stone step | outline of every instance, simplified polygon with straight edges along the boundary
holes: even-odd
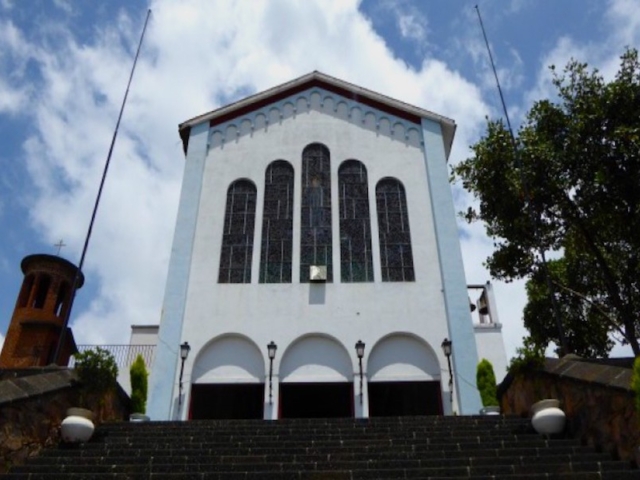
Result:
[[[441,445],[406,445],[404,449],[397,449],[392,446],[365,445],[342,448],[332,445],[307,445],[262,447],[258,446],[250,447],[226,447],[207,448],[200,445],[195,445],[188,448],[179,445],[162,448],[130,448],[126,446],[115,448],[101,448],[101,446],[90,445],[75,449],[53,450],[44,451],[42,457],[53,456],[63,454],[70,458],[80,457],[91,458],[98,458],[106,456],[126,457],[131,456],[167,456],[176,457],[192,455],[199,453],[204,455],[217,456],[267,455],[277,454],[293,456],[307,454],[338,454],[342,453],[366,455],[378,455],[390,451],[421,454],[426,457],[458,458],[462,455],[480,457],[485,457],[542,456],[549,453],[560,454],[569,454],[584,453],[591,450],[587,447],[576,445],[519,445],[513,444],[505,446],[500,445],[494,446],[484,444],[465,445],[453,444],[445,447]]]
[[[470,437],[444,438],[439,437],[399,438],[372,437],[364,436],[343,438],[328,436],[291,438],[287,437],[245,437],[220,440],[216,438],[210,439],[202,439],[190,437],[182,438],[156,438],[132,439],[120,441],[112,441],[108,439],[99,443],[92,442],[87,444],[85,448],[92,449],[142,448],[148,449],[205,448],[211,449],[222,448],[251,448],[255,447],[268,448],[279,446],[286,448],[296,446],[324,446],[340,448],[358,447],[362,445],[386,447],[391,446],[403,447],[409,445],[433,447],[441,446],[445,448],[456,445],[463,445],[474,449],[478,445],[483,445],[489,448],[507,448],[511,446],[534,446],[543,447],[551,445],[558,446],[572,446],[580,444],[574,439],[557,439],[551,441],[539,436],[512,436],[483,438],[479,436]]]
[[[553,454],[536,457],[529,456],[495,457],[486,457],[428,458],[419,453],[388,452],[379,454],[375,459],[380,461],[399,460],[417,461],[421,467],[429,467],[441,465],[453,465],[477,466],[503,464],[518,465],[535,465],[540,463],[555,464],[575,462],[606,462],[611,461],[611,455],[604,453],[597,453],[589,451],[584,453],[558,455]],[[209,462],[222,464],[245,463],[308,463],[364,461],[369,461],[369,455],[346,453],[337,454],[307,455],[297,455],[291,456],[282,454],[266,455],[226,456],[206,456]],[[107,462],[113,464],[161,464],[166,463],[166,458],[159,455],[145,457],[133,457],[129,456],[121,457],[73,457],[73,465],[94,465],[98,462]],[[40,456],[30,460],[30,465],[47,466],[65,465],[69,463],[68,457],[60,456]],[[171,457],[172,464],[178,464],[180,459],[185,463],[189,463],[194,458],[186,455],[182,457],[175,456]]]
[[[151,475],[169,473],[202,473],[235,472],[280,472],[285,473],[306,472],[327,469],[342,471],[398,471],[403,470],[420,471],[425,476],[440,476],[444,474],[459,476],[506,475],[548,473],[575,473],[629,470],[616,461],[598,462],[593,461],[581,462],[571,462],[567,464],[545,463],[534,465],[483,465],[473,466],[457,464],[442,465],[444,464],[422,465],[419,460],[411,461],[390,460],[378,461],[374,460],[354,462],[323,462],[299,463],[295,462],[273,463],[260,463],[220,464],[204,458],[202,462],[177,463],[123,464],[115,462],[106,464],[83,465],[33,466],[29,469],[16,467],[15,473],[26,472],[37,474],[57,472],[61,474],[68,473],[86,474],[91,473],[106,473],[136,475],[146,474]]]
[[[67,473],[62,476],[57,473],[49,473],[35,474],[23,473],[9,474],[4,477],[10,480],[49,480],[62,478],[72,480],[146,480],[150,479],[163,480],[312,480],[395,480],[402,479],[425,480],[459,480],[472,478],[476,480],[620,480],[638,480],[638,471],[626,470],[604,472],[552,473],[554,474],[543,473],[509,474],[496,476],[492,475],[483,475],[470,477],[468,473],[457,475],[434,476],[419,470],[392,470],[364,472],[319,470],[312,472],[294,472],[290,473],[276,472],[228,472],[206,473],[170,473],[153,475],[143,474],[139,475],[115,474],[111,473],[101,474],[93,473],[85,474]]]

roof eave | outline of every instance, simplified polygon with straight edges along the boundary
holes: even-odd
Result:
[[[333,89],[345,90],[349,96],[362,100],[376,103],[401,112],[409,116],[428,119],[436,122],[441,125],[445,148],[446,158],[449,156],[456,128],[455,121],[449,118],[378,93],[319,72],[315,71],[298,78],[264,91],[255,94],[228,105],[190,119],[179,125],[179,132],[183,142],[183,148],[186,155],[189,134],[192,127],[206,121],[211,123],[221,119],[226,119],[235,112],[243,112],[255,104],[257,109],[262,104],[272,98],[286,96],[288,92],[294,93],[307,87],[318,86]]]

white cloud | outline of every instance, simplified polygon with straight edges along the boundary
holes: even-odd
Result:
[[[428,33],[428,19],[415,5],[406,0],[386,0],[378,6],[384,14],[390,13],[393,17],[395,21],[396,27],[402,38],[416,42],[419,46],[423,46],[426,41]]]
[[[23,76],[26,63],[31,56],[31,51],[21,32],[15,26],[10,20],[0,20],[0,71],[5,72],[0,79],[0,113],[17,113],[26,105],[28,92],[28,88],[23,83]]]
[[[70,0],[53,0],[53,4],[59,9],[63,11],[63,12],[67,14],[72,14],[73,10]]]

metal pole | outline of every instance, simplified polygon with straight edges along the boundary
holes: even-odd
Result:
[[[363,376],[362,363],[362,359],[360,356],[359,360],[359,364],[360,382],[360,403],[363,404]]]
[[[529,195],[529,188],[523,170],[520,154],[511,125],[506,105],[490,48],[478,5],[475,5],[483,36],[496,82],[503,110],[506,120],[516,163],[519,173],[523,191],[527,203],[527,207],[529,218],[531,224],[533,237],[536,242],[541,261],[541,266],[549,294],[559,338],[560,346],[560,358],[569,352],[563,326],[560,312],[555,295],[555,290],[551,281],[544,250],[538,242],[538,229],[537,222],[532,207]]]
[[[182,402],[183,378],[183,374],[185,358],[182,358],[180,374],[179,381],[179,401],[178,406],[180,407]]]
[[[82,276],[82,270],[93,228],[102,192],[118,132],[130,88],[146,30],[151,13],[151,8],[147,13],[143,29],[137,49],[124,97],[122,103],[106,160],[98,191],[80,259],[71,288],[69,299],[69,303],[64,316],[62,328],[52,362],[57,364],[63,346],[65,341],[67,325],[68,325],[79,282]]]
[[[269,379],[269,404],[272,405],[272,378],[273,364],[273,360],[274,359],[270,358],[270,362]]]
[[[453,380],[451,362],[450,355],[448,355],[447,358],[448,363],[449,377],[450,400],[451,412],[453,412]]]

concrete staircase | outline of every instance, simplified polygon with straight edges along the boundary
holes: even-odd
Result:
[[[24,466],[13,467],[6,478],[35,480],[56,478],[79,479],[219,479],[231,480],[312,479],[340,480],[373,479],[604,479],[619,480],[640,478],[640,471],[629,463],[613,460],[610,455],[582,445],[576,440],[544,437],[532,432],[527,419],[495,416],[477,417],[434,417],[379,418],[366,420],[342,419],[304,419],[271,421],[211,421],[124,423],[102,425],[88,444],[47,450]]]

